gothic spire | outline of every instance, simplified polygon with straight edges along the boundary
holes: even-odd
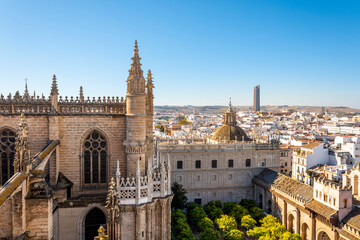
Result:
[[[142,72],[141,68],[141,64],[140,62],[141,58],[139,56],[139,51],[137,41],[136,39],[135,42],[133,53],[132,62],[130,71],[136,71],[136,72],[140,71]]]
[[[58,89],[56,76],[54,73],[53,78],[53,79],[51,91],[51,95],[58,95],[59,93],[58,94]]]
[[[139,51],[137,42],[135,39],[135,43],[134,47],[132,60],[131,67],[129,71],[129,76],[127,80],[127,91],[128,93],[143,94],[145,93],[145,80],[143,76],[143,72],[141,68],[141,64],[140,62],[141,58],[139,56]]]
[[[29,98],[30,95],[29,94],[27,83],[27,79],[25,79],[25,89],[23,97],[24,98],[26,99]]]

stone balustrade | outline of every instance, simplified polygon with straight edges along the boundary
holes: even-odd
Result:
[[[0,114],[16,114],[20,113],[41,114],[47,114],[52,112],[56,112],[60,114],[126,114],[126,104],[123,97],[100,97],[96,100],[94,96],[91,101],[89,96],[87,99],[80,98],[77,96],[76,98],[72,97],[59,97],[59,101],[57,103],[57,109],[54,109],[50,99],[43,96],[32,96],[24,97],[17,94],[12,97],[9,93],[9,95],[6,99],[2,94],[0,97]]]

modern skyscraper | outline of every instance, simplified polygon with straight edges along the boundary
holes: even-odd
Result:
[[[254,111],[259,112],[260,110],[260,85],[258,85],[254,87],[254,93],[253,108]]]

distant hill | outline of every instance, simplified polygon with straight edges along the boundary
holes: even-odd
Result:
[[[360,109],[356,109],[343,106],[338,106],[334,107],[330,106],[293,106],[283,105],[281,106],[261,106],[261,111],[270,112],[280,112],[288,109],[290,110],[304,112],[315,112],[320,113],[324,107],[329,113],[349,114],[360,113]],[[193,106],[189,105],[185,106],[170,106],[166,105],[164,106],[155,106],[153,111],[160,112],[179,112],[188,114],[193,112],[198,113],[208,113],[219,114],[224,112],[229,106]],[[251,111],[252,106],[232,106],[237,111]]]

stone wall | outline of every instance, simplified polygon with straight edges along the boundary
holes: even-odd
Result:
[[[183,185],[188,193],[189,202],[197,198],[201,199],[203,204],[213,200],[220,200],[224,202],[229,201],[239,201],[244,198],[254,199],[253,185],[252,181],[253,177],[261,173],[265,168],[269,168],[279,172],[280,166],[280,150],[254,150],[232,151],[212,151],[206,152],[192,151],[184,152],[168,151],[161,150],[161,158],[166,160],[169,155],[171,162],[171,183],[177,182]],[[183,161],[183,166],[181,170],[177,168],[177,161]],[[195,164],[197,160],[201,160],[201,168],[196,168]],[[246,159],[251,159],[251,166],[246,168]],[[212,160],[217,160],[217,168],[212,168]],[[228,166],[229,159],[233,159],[233,167]],[[266,160],[265,166],[261,165]]]
[[[53,235],[52,226],[53,228],[52,221],[53,217],[52,216],[52,199],[26,199],[26,230],[29,231],[29,237],[36,239],[51,239]]]
[[[74,184],[72,194],[76,195],[93,192],[105,192],[107,189],[107,184],[103,184],[103,190],[98,190],[95,185],[91,189],[86,187],[83,182],[82,142],[93,130],[97,130],[103,134],[106,137],[108,146],[107,178],[107,182],[109,182],[111,176],[115,175],[117,158],[120,160],[120,169],[125,172],[126,170],[126,160],[123,142],[125,138],[126,129],[125,122],[125,116],[60,116],[59,122],[60,128],[59,135],[60,145],[58,149],[59,153],[59,171],[63,173]]]
[[[0,221],[1,225],[0,230],[0,239],[3,238],[10,236],[12,236],[12,201],[10,200],[11,201],[6,201],[0,208]]]

